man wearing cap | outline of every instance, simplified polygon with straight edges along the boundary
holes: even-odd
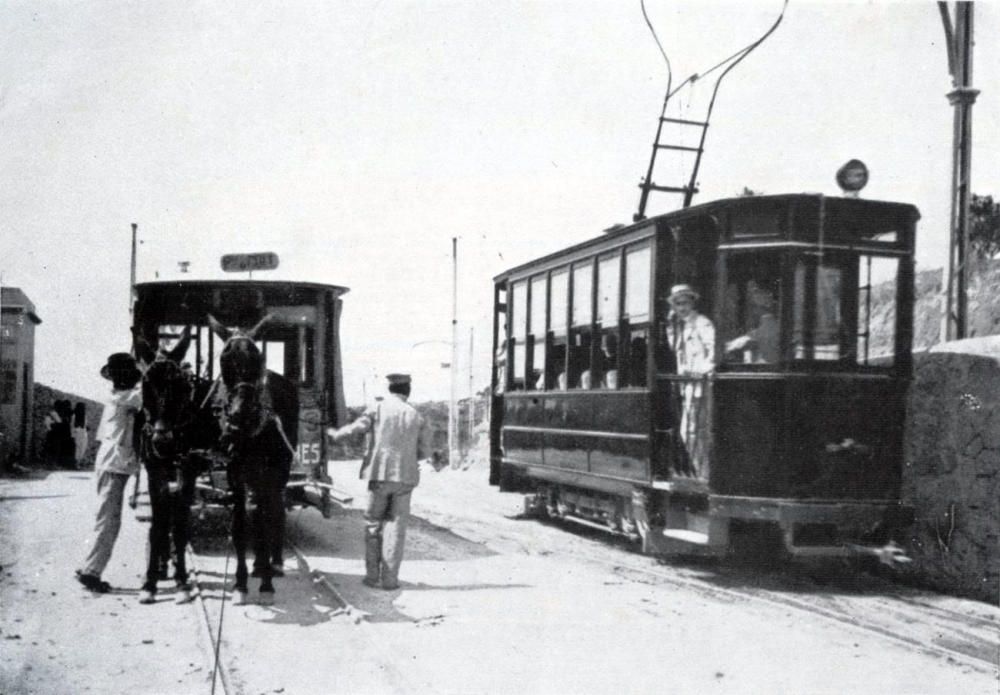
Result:
[[[429,455],[436,470],[440,466],[438,452],[431,452],[429,427],[423,417],[407,402],[411,388],[411,376],[404,374],[387,375],[389,396],[368,410],[354,422],[341,428],[328,428],[327,433],[334,443],[359,434],[370,434],[370,444],[365,454],[360,473],[361,479],[368,481],[368,496],[365,514],[365,585],[390,590],[398,589],[398,573],[402,558],[412,491],[420,481],[418,460]]]
[[[97,480],[98,504],[94,533],[88,554],[81,568],[76,573],[77,579],[86,588],[98,593],[107,593],[112,587],[100,577],[110,558],[120,528],[122,508],[126,484],[130,477],[138,472],[139,466],[133,438],[135,417],[142,407],[141,393],[137,387],[141,374],[132,355],[128,353],[113,353],[99,373],[112,383],[112,390],[105,404],[97,434],[100,444],[95,465]]]
[[[701,297],[690,284],[678,284],[673,286],[667,300],[670,307],[665,334],[666,339],[677,365],[677,373],[683,376],[700,377],[714,370],[715,362],[715,329],[712,321],[697,311],[694,304]],[[679,426],[681,439],[684,443],[692,473],[701,476],[707,475],[707,463],[700,433],[707,425],[707,410],[704,406],[703,391],[701,382],[692,380],[681,385],[682,406]]]

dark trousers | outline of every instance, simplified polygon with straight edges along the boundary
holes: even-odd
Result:
[[[144,589],[155,591],[161,559],[169,556],[172,537],[175,556],[175,579],[178,584],[186,583],[188,578],[186,567],[186,548],[190,538],[190,509],[193,499],[195,476],[187,474],[183,467],[175,467],[172,461],[151,460],[145,463],[152,514],[152,519],[149,532],[149,554]]]

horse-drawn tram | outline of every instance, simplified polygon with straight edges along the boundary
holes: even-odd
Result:
[[[911,352],[916,208],[908,204],[798,194],[720,200],[643,220],[509,270],[495,278],[490,481],[502,489],[533,492],[530,502],[539,513],[598,526],[641,539],[643,552],[728,552],[743,538],[769,538],[793,555],[838,555],[884,547],[912,516],[900,503],[905,393],[912,373]]]
[[[250,334],[267,374],[291,385],[281,419],[283,440],[294,452],[284,495],[287,504],[310,504],[329,514],[331,487],[325,466],[327,457],[324,427],[342,424],[346,417],[338,327],[345,287],[303,282],[240,280],[214,281],[164,281],[141,283],[135,287],[134,329],[138,355],[144,346],[184,346],[184,356],[176,356],[177,361],[185,360],[191,369],[188,378],[193,384],[194,417],[202,420],[187,428],[189,445],[209,457],[217,453],[217,437],[210,432],[217,423],[210,406],[223,402],[218,391],[224,388],[222,354],[230,336]],[[229,496],[224,465],[215,465],[211,474],[198,484],[198,497],[203,505]],[[268,404],[281,415],[277,403]]]

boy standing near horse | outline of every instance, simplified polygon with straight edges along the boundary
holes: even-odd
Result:
[[[120,528],[123,502],[127,480],[138,472],[139,466],[134,443],[134,418],[142,407],[141,393],[137,387],[142,375],[130,353],[115,353],[109,356],[107,363],[100,371],[101,376],[111,381],[112,390],[105,404],[97,436],[101,443],[95,465],[97,480],[98,504],[94,533],[88,554],[81,569],[76,572],[77,580],[86,588],[97,593],[108,593],[112,587],[100,577],[110,559]]]
[[[429,455],[436,470],[440,468],[440,454],[430,448],[430,431],[427,423],[414,407],[407,402],[411,389],[411,376],[404,374],[387,375],[389,396],[348,425],[340,428],[328,428],[327,433],[334,443],[359,434],[371,434],[371,441],[362,463],[360,478],[368,481],[368,496],[365,514],[365,585],[390,590],[399,589],[398,574],[402,559],[412,491],[419,482],[419,460]]]

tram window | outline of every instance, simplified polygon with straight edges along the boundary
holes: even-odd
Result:
[[[843,272],[841,268],[823,264],[817,270],[817,286],[816,319],[814,333],[814,358],[818,360],[838,360],[841,356],[841,338],[842,315],[841,308],[843,289]]]
[[[857,346],[856,356],[859,364],[877,364],[884,366],[891,364],[895,346],[895,328],[897,281],[899,269],[899,259],[873,256],[863,256],[859,259]],[[873,313],[877,306],[878,314]]]
[[[730,270],[720,320],[720,330],[723,337],[724,351],[724,362],[732,364],[771,364],[779,362],[781,358],[779,320],[780,268],[776,257],[753,255]]]
[[[831,254],[822,260],[800,259],[795,267],[794,280],[795,302],[792,313],[792,354],[794,358],[822,361],[849,361],[864,365],[891,366],[895,343],[895,323],[898,259],[868,255]]]
[[[546,277],[542,275],[531,278],[530,284],[530,300],[531,308],[529,316],[528,340],[531,347],[532,357],[530,363],[531,374],[525,376],[530,377],[528,382],[529,386],[539,390],[545,388],[546,308],[547,301],[546,294]]]
[[[844,342],[842,338],[843,271],[842,265],[825,260],[818,262],[800,259],[795,268],[794,281],[795,304],[793,308],[792,339],[792,354],[795,359],[808,359],[825,361],[841,359]],[[813,299],[809,299],[811,283],[816,285]]]
[[[512,363],[509,367],[512,375],[512,390],[524,390],[526,385],[525,379],[526,361],[527,295],[527,283],[524,281],[514,282],[512,288],[511,339],[514,344]]]
[[[283,376],[289,376],[286,370],[286,352],[284,342],[272,341],[266,341],[263,345],[263,350],[265,357],[266,369],[280,374]]]
[[[598,268],[598,285],[597,320],[600,326],[600,340],[596,363],[593,367],[595,377],[599,376],[601,388],[617,389],[618,373],[618,351],[620,280],[620,254],[616,254],[600,258]]]
[[[568,341],[567,324],[569,277],[568,270],[560,270],[552,273],[550,280],[549,325],[549,334],[552,347],[549,356],[549,361],[546,367],[546,388],[556,388],[560,390],[565,390],[567,386],[566,366]]]
[[[623,318],[628,325],[628,342],[625,346],[622,362],[623,377],[620,381],[622,386],[646,386],[646,360],[649,335],[650,309],[649,305],[650,289],[651,253],[648,244],[627,249],[625,255],[625,314]]]
[[[572,271],[572,294],[568,365],[568,376],[567,380],[569,388],[591,388],[591,361],[593,302],[593,262],[589,260],[574,265]]]

